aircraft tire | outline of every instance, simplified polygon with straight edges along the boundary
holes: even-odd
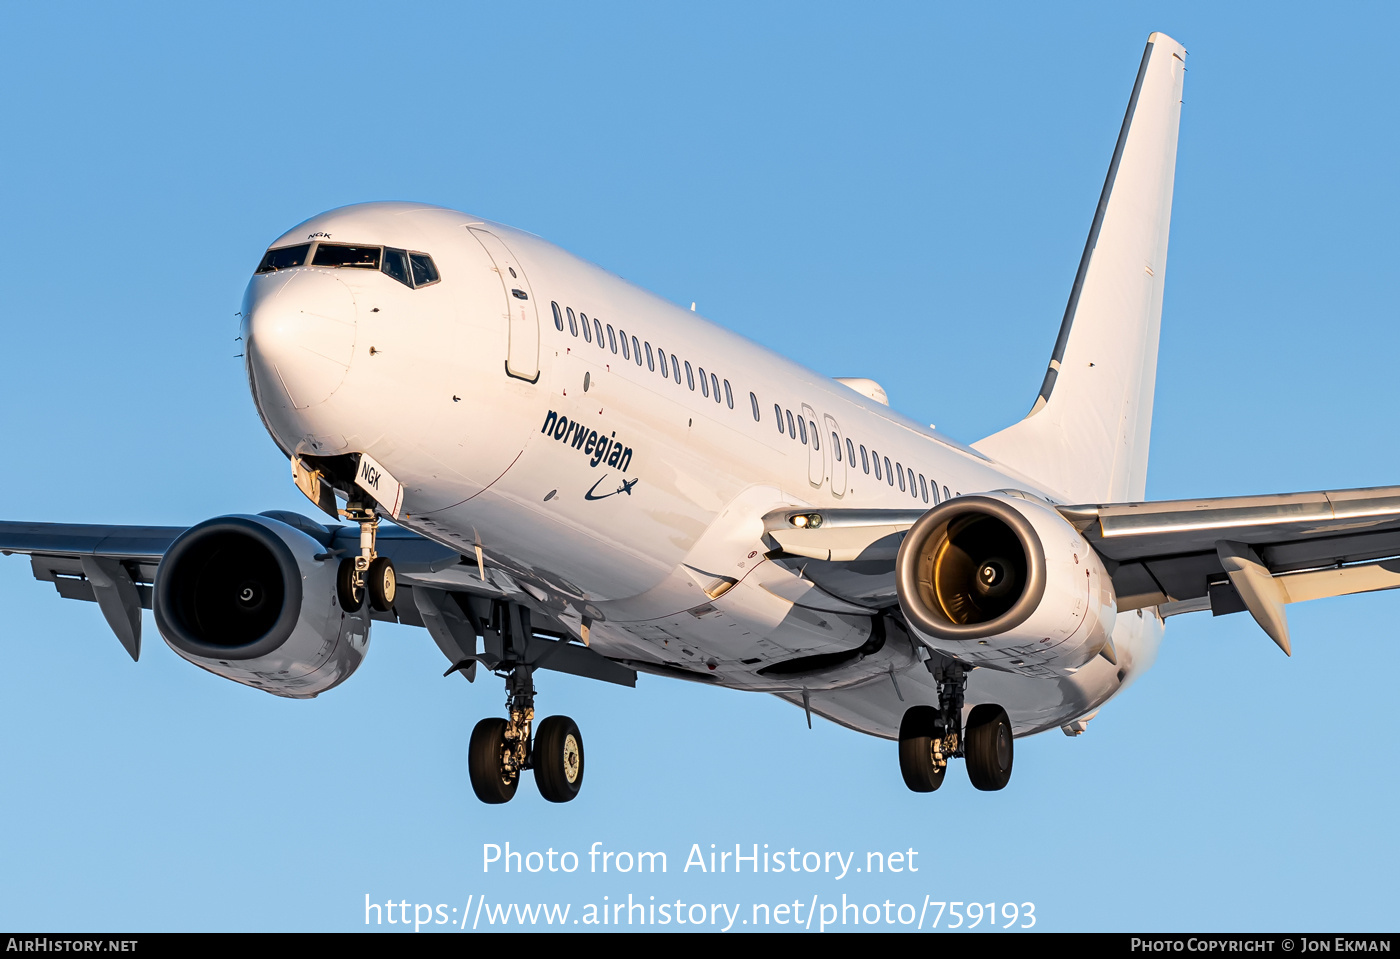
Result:
[[[519,782],[519,773],[511,773],[508,777],[503,769],[502,758],[507,745],[505,738],[507,722],[504,718],[487,718],[480,721],[472,731],[468,749],[468,770],[473,790],[479,800],[488,804],[502,804],[507,802],[515,795]]]
[[[346,558],[340,562],[337,573],[337,597],[342,610],[348,613],[356,613],[362,608],[365,598],[365,591],[363,587],[355,587],[355,562],[353,558]]]
[[[550,802],[561,803],[570,801],[578,795],[583,781],[584,765],[583,740],[577,726],[570,718],[562,716],[550,716],[541,721],[535,733],[532,751],[532,759],[536,784],[543,798]]]
[[[965,735],[965,754],[967,771],[972,784],[977,790],[996,791],[1005,787],[1011,778],[1014,750],[1011,724],[1004,708],[994,704],[982,704],[973,708],[967,721]]]
[[[933,792],[941,786],[946,773],[947,764],[939,765],[933,761],[932,750],[933,740],[940,731],[937,723],[939,716],[938,710],[925,704],[909,708],[902,719],[899,736],[899,753],[900,769],[907,787],[914,792]]]
[[[372,561],[366,576],[366,584],[371,608],[379,612],[387,612],[393,607],[397,590],[395,570],[390,559],[381,556]]]

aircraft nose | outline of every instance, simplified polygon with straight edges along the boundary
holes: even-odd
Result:
[[[293,410],[302,410],[324,402],[342,385],[352,360],[356,336],[356,301],[350,289],[334,274],[312,270],[297,270],[255,276],[249,286],[244,312],[244,332],[247,357],[258,394],[265,402],[284,395]]]

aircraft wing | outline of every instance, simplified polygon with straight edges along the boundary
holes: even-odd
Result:
[[[186,527],[0,522],[0,554],[28,554],[35,579],[53,583],[61,597],[97,603],[110,627],[134,661],[140,657],[142,609],[151,609],[156,571],[166,551]],[[507,571],[488,566],[408,530],[382,524],[377,537],[377,551],[392,560],[400,585],[394,608],[387,612],[370,611],[373,619],[426,628],[443,653],[470,680],[475,673],[461,664],[475,661],[478,633],[465,610],[469,598],[484,600],[508,598],[534,605],[536,617],[548,620],[549,613],[513,581]],[[529,662],[540,667],[626,685],[635,685],[635,673],[589,649],[572,644],[545,625],[546,633],[529,638]],[[357,527],[326,527],[290,511],[272,511],[261,514],[299,529],[321,542],[330,553],[357,554],[360,539]]]
[[[1205,499],[1056,507],[1102,557],[1114,581],[1119,611],[1155,606],[1165,615],[1209,609],[1216,615],[1248,610],[1285,652],[1290,651],[1284,605],[1305,600],[1400,587],[1400,487],[1375,488]],[[788,520],[795,510],[784,510],[764,518],[768,534],[780,548],[773,558],[796,570],[836,597],[873,608],[896,604],[894,561],[903,535],[923,511],[822,510],[818,528],[796,528]]]

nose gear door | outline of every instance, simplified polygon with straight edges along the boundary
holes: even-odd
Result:
[[[539,328],[538,313],[532,292],[522,266],[498,237],[488,231],[475,227],[468,227],[469,231],[485,248],[501,280],[505,300],[509,339],[505,370],[508,375],[533,383],[539,380]]]

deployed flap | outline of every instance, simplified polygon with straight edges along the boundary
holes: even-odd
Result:
[[[1255,620],[1285,653],[1291,656],[1291,647],[1284,605],[1288,600],[1286,591],[1263,564],[1255,552],[1245,544],[1223,541],[1217,544],[1217,554],[1227,575]]]
[[[1153,33],[1148,41],[1041,390],[1028,417],[972,445],[980,452],[1044,484],[1051,491],[1074,500],[1137,501],[1144,494],[1184,69],[1185,48],[1163,33]]]
[[[1060,507],[1059,512],[1086,537],[1111,570],[1120,610],[1159,605],[1166,614],[1208,609],[1219,614],[1247,609],[1286,653],[1290,650],[1284,605],[1313,599],[1400,587],[1400,487],[1375,488],[1191,500]]]
[[[121,562],[110,558],[89,555],[80,557],[84,574],[91,585],[100,609],[119,640],[134,661],[139,660],[141,641],[141,600],[131,576]]]
[[[414,604],[426,629],[440,649],[470,683],[475,677],[477,633],[456,602],[445,590],[416,585],[411,587]]]

